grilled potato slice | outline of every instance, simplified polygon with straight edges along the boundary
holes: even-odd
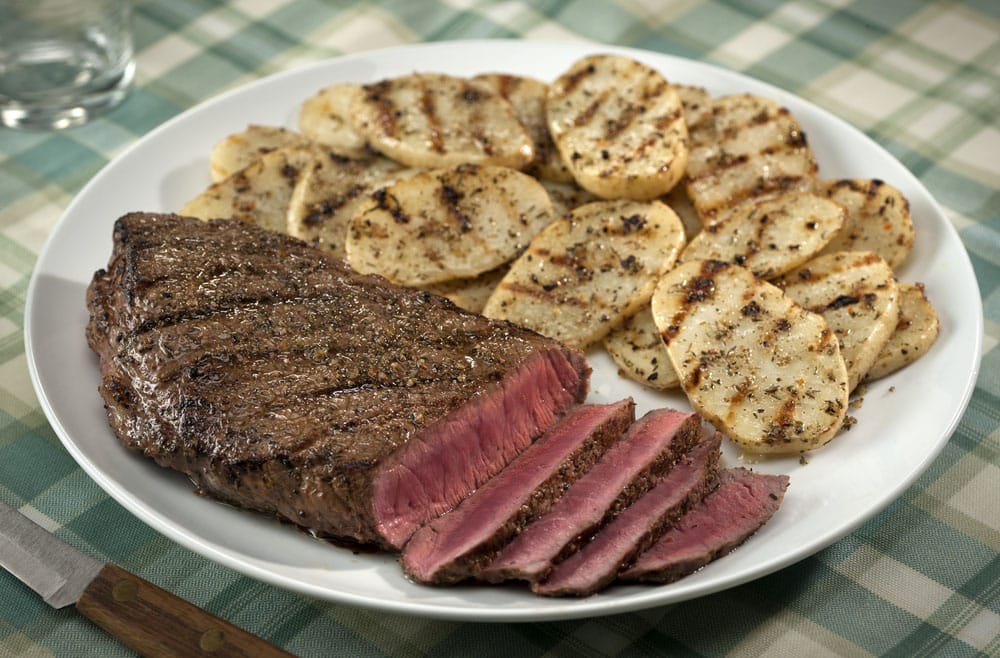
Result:
[[[287,233],[327,251],[340,258],[346,258],[345,244],[349,225],[358,209],[369,202],[371,193],[402,178],[420,172],[368,150],[367,155],[354,158],[324,152],[304,171],[293,189],[287,211]]]
[[[839,252],[814,258],[801,268],[789,273],[774,283],[805,309],[823,316],[830,328],[838,338],[841,354],[847,368],[849,387],[852,391],[865,375],[886,344],[897,325],[899,314],[898,290],[892,270],[880,256],[873,252]]]
[[[935,341],[939,332],[939,320],[935,309],[927,298],[923,285],[919,283],[898,282],[900,303],[899,316],[896,326],[888,341],[865,376],[864,381],[872,381],[889,375],[915,361],[928,351]]]
[[[534,145],[509,102],[483,84],[459,77],[433,73],[415,73],[363,86],[350,108],[354,126],[374,148],[391,158],[413,167],[442,168],[467,163],[504,166],[521,170],[534,159]]]
[[[678,86],[678,92],[681,99],[689,136],[688,142],[689,152],[683,187],[687,189],[693,179],[698,175],[713,171],[721,150],[721,145],[715,126],[713,99],[706,93],[702,95],[689,86]],[[710,217],[704,221],[709,222]]]
[[[687,161],[687,131],[680,99],[676,91],[658,71],[632,59],[617,55],[595,55],[578,60],[548,88],[547,109],[550,132],[563,160],[581,186],[599,197],[650,200],[667,193],[682,177]]]
[[[579,206],[599,200],[597,197],[572,182],[566,183],[543,179],[538,180],[548,193],[553,209],[553,218],[561,217]]]
[[[346,156],[364,157],[369,151],[366,138],[356,130],[351,119],[351,108],[361,91],[361,84],[342,83],[325,87],[302,103],[299,115],[299,129],[301,133],[314,141],[328,146],[339,154]]]
[[[348,263],[362,273],[376,273],[403,285],[421,286],[457,278],[472,278],[514,259],[552,218],[551,205],[546,191],[534,178],[509,168],[465,164],[457,167],[420,173],[377,191],[353,218],[348,233],[346,247]]]
[[[678,185],[661,199],[676,212],[684,225],[686,237],[689,242],[702,231],[703,226],[699,217],[689,197],[684,186]]]
[[[795,453],[815,449],[827,443],[839,431],[846,414],[848,398],[847,374],[837,339],[822,317],[804,309],[776,287],[757,278],[747,268],[712,260],[697,260],[681,264],[660,278],[651,301],[653,319],[667,346],[668,353],[692,407],[743,448],[757,453]]]
[[[583,348],[601,339],[625,318],[647,303],[658,276],[672,266],[684,242],[683,228],[675,213],[662,202],[598,201],[579,207],[546,227],[515,262],[486,304],[482,313],[488,317],[507,319],[574,346]]]
[[[707,122],[711,122],[713,112],[712,99],[708,91],[702,87],[690,85],[676,84],[674,87],[681,102],[682,110],[689,135]]]
[[[679,259],[685,261],[709,259],[724,261],[747,267],[759,278],[771,279],[804,263],[821,250],[834,237],[844,224],[845,211],[841,206],[830,200],[813,194],[796,192],[755,203],[744,203],[735,211],[727,214],[725,218],[706,227],[692,239]]]
[[[527,131],[534,146],[534,158],[523,171],[540,179],[566,183],[574,181],[572,173],[568,170],[552,140],[548,127],[545,104],[548,87],[546,83],[527,77],[498,73],[488,73],[475,76],[471,80],[488,86],[492,91],[510,102],[518,118]]]
[[[283,147],[266,154],[254,163],[222,180],[212,184],[203,192],[183,206],[179,213],[205,220],[217,218],[233,218],[256,224],[266,229],[278,232],[286,232],[287,226],[286,216],[292,194],[301,174],[316,158],[320,152],[313,146]]]
[[[509,270],[509,264],[505,264],[471,279],[456,279],[428,285],[424,289],[450,300],[456,305],[465,310],[476,313],[481,313],[487,301],[499,283]]]
[[[604,339],[604,346],[619,367],[620,374],[652,388],[666,390],[678,387],[680,383],[669,357],[667,350],[653,320],[651,306],[646,304],[636,314],[625,319],[621,326],[610,332]]]
[[[308,137],[287,129],[279,127],[251,124],[242,132],[229,135],[214,146],[210,156],[210,173],[212,182],[220,181],[256,162],[264,155],[279,148],[291,146],[307,146],[312,142]]]
[[[697,142],[688,163],[686,182],[688,193],[704,223],[716,221],[719,211],[751,198],[761,198],[793,190],[807,191],[812,188],[818,167],[801,126],[788,110],[772,100],[749,94],[736,94],[713,99],[711,126],[699,131]]]
[[[841,179],[821,182],[817,186],[817,192],[844,206],[846,210],[846,222],[842,229],[827,246],[822,253],[834,253],[840,251],[875,251],[895,270],[904,262],[913,245],[915,233],[908,201],[898,189],[883,181],[875,179]]]

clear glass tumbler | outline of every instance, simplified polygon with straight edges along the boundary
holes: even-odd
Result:
[[[77,125],[116,106],[125,98],[131,85],[134,69],[131,23],[131,3],[127,0],[0,0],[0,124],[16,128],[40,128],[59,129]]]

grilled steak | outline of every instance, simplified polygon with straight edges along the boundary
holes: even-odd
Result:
[[[466,499],[454,510],[434,520],[416,532],[404,549],[402,560],[404,570],[416,581],[439,584],[457,582],[478,575],[484,566],[489,564],[499,550],[527,524],[549,509],[572,483],[587,472],[612,444],[619,440],[634,418],[634,403],[629,399],[606,405],[585,405],[578,407],[522,453],[494,478]]]
[[[743,468],[733,468],[721,472],[719,486],[686,514],[653,545],[636,560],[635,564],[621,574],[622,579],[663,583],[675,581],[734,549],[767,522],[780,506],[788,481],[788,476],[758,474]]]
[[[451,508],[504,467],[569,408],[585,399],[590,371],[581,354],[527,330],[462,311],[443,298],[391,285],[381,278],[356,274],[343,263],[292,238],[228,219],[206,223],[174,215],[135,213],[120,218],[114,228],[114,248],[107,270],[98,270],[88,290],[88,342],[100,359],[102,393],[112,429],[126,446],[190,476],[198,491],[244,507],[277,515],[322,535],[398,550],[418,526]]]
[[[529,525],[501,551],[494,561],[479,575],[481,579],[493,582],[509,579],[538,580],[549,572],[553,565],[577,549],[592,536],[597,529],[605,525],[656,484],[678,459],[701,438],[700,416],[669,409],[658,409],[648,413],[631,426],[622,440],[615,444],[587,474],[576,481],[547,513]]]
[[[620,570],[652,543],[676,519],[702,498],[715,483],[720,450],[721,436],[707,436],[671,469],[657,485],[625,510],[577,551],[561,562],[543,579],[532,584],[532,591],[549,596],[585,596],[602,589],[615,580]]]

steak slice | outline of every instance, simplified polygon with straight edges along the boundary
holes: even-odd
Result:
[[[502,550],[494,561],[478,575],[481,579],[496,583],[508,579],[539,580],[551,570],[554,564],[573,552],[585,541],[656,484],[666,471],[702,437],[701,420],[697,415],[669,409],[658,409],[648,413],[631,426],[625,436],[609,450],[588,473],[575,482],[547,513],[529,525]]]
[[[587,472],[608,448],[622,436],[634,419],[634,403],[628,399],[610,405],[586,405],[578,407],[523,452],[495,477],[466,499],[454,510],[434,520],[416,532],[404,549],[401,562],[406,573],[416,581],[437,584],[453,583],[478,575],[482,568],[490,563],[500,549],[528,523],[551,507],[571,483]]]
[[[390,284],[380,277],[357,274],[344,263],[292,238],[233,220],[200,221],[174,215],[132,213],[116,221],[109,267],[96,273],[86,295],[91,316],[86,338],[99,357],[102,379],[100,387],[112,429],[124,445],[191,477],[198,491],[243,507],[278,515],[321,536],[399,549],[418,526],[451,508],[504,467],[568,409],[585,399],[590,371],[582,354],[522,328],[462,311],[443,298]]]
[[[661,583],[671,582],[689,574],[730,551],[741,544],[767,522],[779,508],[789,481],[788,476],[759,474],[743,468],[734,468],[721,472],[719,486],[686,514],[651,547],[639,556],[635,563],[621,574],[621,579]]]
[[[683,459],[673,467],[655,487],[625,510],[577,551],[555,566],[546,578],[532,584],[534,593],[550,596],[587,596],[602,589],[615,580],[620,570],[645,549],[677,518],[714,486],[720,450],[721,436],[715,433],[694,447]]]

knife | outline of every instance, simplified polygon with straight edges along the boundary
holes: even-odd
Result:
[[[287,657],[292,655],[113,564],[101,562],[79,551],[36,524],[16,510],[0,501],[0,565],[40,595],[48,604],[57,609],[74,603],[78,611],[126,645],[146,656],[222,656]]]

